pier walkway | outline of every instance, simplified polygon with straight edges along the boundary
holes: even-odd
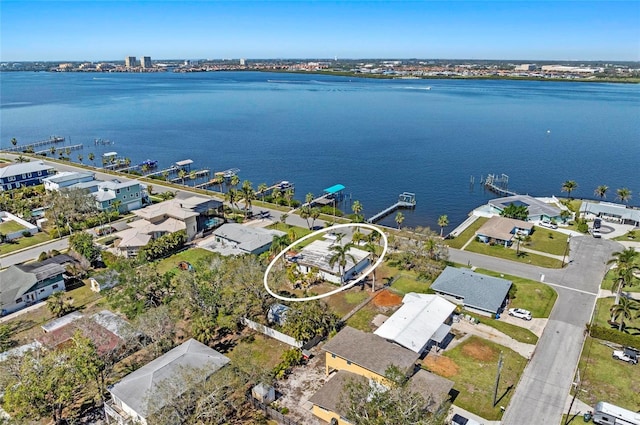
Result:
[[[485,188],[501,196],[514,196],[519,194],[507,189],[509,177],[505,173],[500,176],[489,174],[485,180],[484,183]]]
[[[399,200],[394,204],[366,220],[366,222],[370,223],[374,223],[380,220],[386,216],[399,209],[410,209],[415,208],[416,202],[414,193],[404,192],[399,195]]]
[[[77,145],[64,146],[56,148],[55,152],[64,152],[68,149],[70,151],[74,151],[83,149],[83,144],[75,144]],[[51,152],[51,148],[43,150],[37,151],[36,150],[35,155],[41,155],[46,154]]]
[[[58,136],[52,136],[48,139],[39,141],[25,144],[26,145],[20,145],[4,148],[1,149],[8,152],[23,152],[29,149],[35,150],[35,148],[47,145],[56,144],[65,142],[65,138]]]

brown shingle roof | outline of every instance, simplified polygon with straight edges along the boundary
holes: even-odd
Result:
[[[360,382],[369,382],[366,378],[351,372],[345,371],[339,371],[334,375],[314,394],[309,399],[310,402],[316,405],[344,416],[345,412],[340,407],[341,401],[348,402],[348,400],[344,399],[342,392],[345,385],[351,381]]]
[[[478,235],[486,236],[494,239],[501,240],[510,241],[514,235],[512,232],[515,228],[531,231],[533,224],[525,221],[514,219],[497,216],[493,216],[475,233]]]
[[[408,383],[410,391],[420,394],[427,403],[426,409],[431,412],[435,412],[442,404],[445,401],[449,398],[449,394],[454,385],[454,382],[434,374],[422,369],[420,369],[417,373],[410,378]]]
[[[392,365],[399,367],[403,371],[408,371],[413,367],[419,356],[415,353],[405,348],[390,342],[379,336],[361,331],[347,326],[324,345],[323,350],[329,352],[376,373],[383,377],[387,368]]]

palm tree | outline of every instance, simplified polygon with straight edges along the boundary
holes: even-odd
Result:
[[[270,254],[277,255],[284,249],[291,244],[291,240],[288,234],[286,234],[279,236],[274,234],[270,248]]]
[[[277,206],[279,201],[279,200],[282,196],[282,194],[281,190],[277,187],[273,189],[272,194],[273,201]]]
[[[356,217],[355,216],[355,221],[358,222],[363,222],[363,217],[359,214],[362,212],[363,208],[362,203],[361,205],[360,201],[357,200],[353,202],[352,206],[352,210]]]
[[[606,193],[609,188],[609,187],[605,185],[601,185],[597,187],[594,192],[594,195],[599,196],[602,201],[606,196]]]
[[[371,242],[368,242],[364,247],[365,251],[369,252],[369,256],[371,264],[372,266],[378,260],[379,256],[377,252],[377,246]],[[372,272],[372,292],[376,291],[375,290],[375,269],[373,269]]]
[[[260,183],[257,188],[257,189],[262,201],[264,199],[264,195],[268,187],[266,183]]]
[[[17,140],[14,136],[11,140],[12,145],[15,146],[17,145]]]
[[[28,159],[21,155],[20,155],[16,158],[16,162],[20,163],[27,162],[28,162]]]
[[[337,244],[332,245],[330,249],[333,255],[329,259],[329,265],[333,268],[336,263],[338,263],[341,276],[341,282],[345,281],[344,280],[344,275],[347,262],[349,258],[355,265],[356,261],[350,251],[355,245],[351,242],[344,245]]]
[[[92,160],[93,165],[95,165],[95,161],[94,163],[95,158],[95,154],[91,152],[91,153],[88,154],[88,158],[91,162]]]
[[[615,304],[619,303],[621,291],[622,291],[623,287],[630,284],[634,277],[634,272],[640,269],[635,263],[639,256],[640,252],[636,251],[633,247],[612,253],[612,257],[606,264],[616,264],[616,276],[618,279],[618,286],[616,292]]]
[[[233,174],[230,179],[229,183],[232,188],[233,188],[237,187],[240,182],[240,179],[238,175],[237,174]]]
[[[284,193],[284,197],[287,202],[288,206],[291,208],[294,193],[293,189],[289,188],[290,189],[286,189]]]
[[[316,207],[313,207],[310,212],[310,216],[312,220],[312,227],[315,227],[315,220],[318,219],[321,213],[320,209]]]
[[[287,223],[286,222],[289,215],[290,214],[284,213],[280,215],[280,221],[283,225],[287,225]]]
[[[182,180],[182,184],[184,185],[185,178],[187,175],[187,173],[184,169],[180,169],[178,173],[178,177]]]
[[[112,206],[113,212],[117,213],[119,216],[120,210],[120,206],[122,205],[122,201],[117,199],[115,200],[114,200],[111,206]]]
[[[232,188],[228,190],[228,191],[225,195],[225,200],[229,203],[231,207],[235,207],[238,195],[236,190]]]
[[[631,193],[632,195],[632,191],[627,188],[621,188],[616,190],[617,198],[618,199],[623,202],[626,203],[632,198]]]
[[[568,194],[569,199],[571,199],[571,194],[576,188],[577,190],[578,185],[575,181],[571,180],[569,180],[564,182],[561,188],[561,191],[569,193]]]
[[[619,303],[612,306],[610,310],[612,317],[612,321],[619,321],[618,330],[621,331],[623,330],[624,324],[625,319],[631,319],[633,316],[633,312],[639,309],[637,302],[633,300],[626,297],[622,297]]]
[[[52,156],[55,154],[56,150],[55,146],[51,146],[53,147],[49,147],[51,148],[49,149]]]
[[[170,174],[168,170],[166,170],[162,172],[162,175],[165,181],[168,181],[169,175]]]
[[[82,154],[78,154],[77,157],[78,160],[81,164],[83,161],[83,156]]]
[[[71,298],[64,299],[65,293],[64,291],[57,291],[52,294],[47,300],[47,306],[50,312],[57,318],[65,315],[73,310]]]
[[[441,228],[440,237],[443,237],[443,228],[449,225],[448,215],[443,215],[441,216],[440,216],[438,220],[438,224]]]
[[[398,229],[400,229],[402,224],[403,223],[405,218],[403,213],[399,211],[396,215],[395,217],[395,221],[398,227]]]
[[[255,198],[255,192],[250,181],[245,180],[242,185],[240,192],[242,200],[245,204],[245,218],[251,210],[252,202]]]
[[[521,234],[522,233],[517,232],[514,237],[517,243],[516,250],[516,256],[519,256],[520,254],[520,243],[525,240],[525,235]]]
[[[311,202],[313,201],[314,197],[313,193],[310,192],[306,194],[305,199],[306,207],[311,208]]]

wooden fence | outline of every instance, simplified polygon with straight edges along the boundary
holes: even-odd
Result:
[[[253,407],[257,409],[262,411],[266,416],[277,421],[280,425],[299,425],[297,422],[287,417],[283,414],[276,410],[263,403],[251,396],[246,397]]]

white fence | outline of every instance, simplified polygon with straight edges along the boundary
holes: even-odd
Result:
[[[276,330],[256,322],[243,318],[243,322],[246,326],[263,334],[278,340],[294,347],[299,348],[303,347],[303,343],[297,341],[292,337]]]
[[[34,235],[38,232],[38,228],[30,223],[6,211],[2,211],[0,214],[0,222],[13,221],[24,227],[23,229],[9,233],[5,235],[5,239],[8,241],[16,239],[24,236],[23,233],[26,232],[31,233],[29,234]]]

